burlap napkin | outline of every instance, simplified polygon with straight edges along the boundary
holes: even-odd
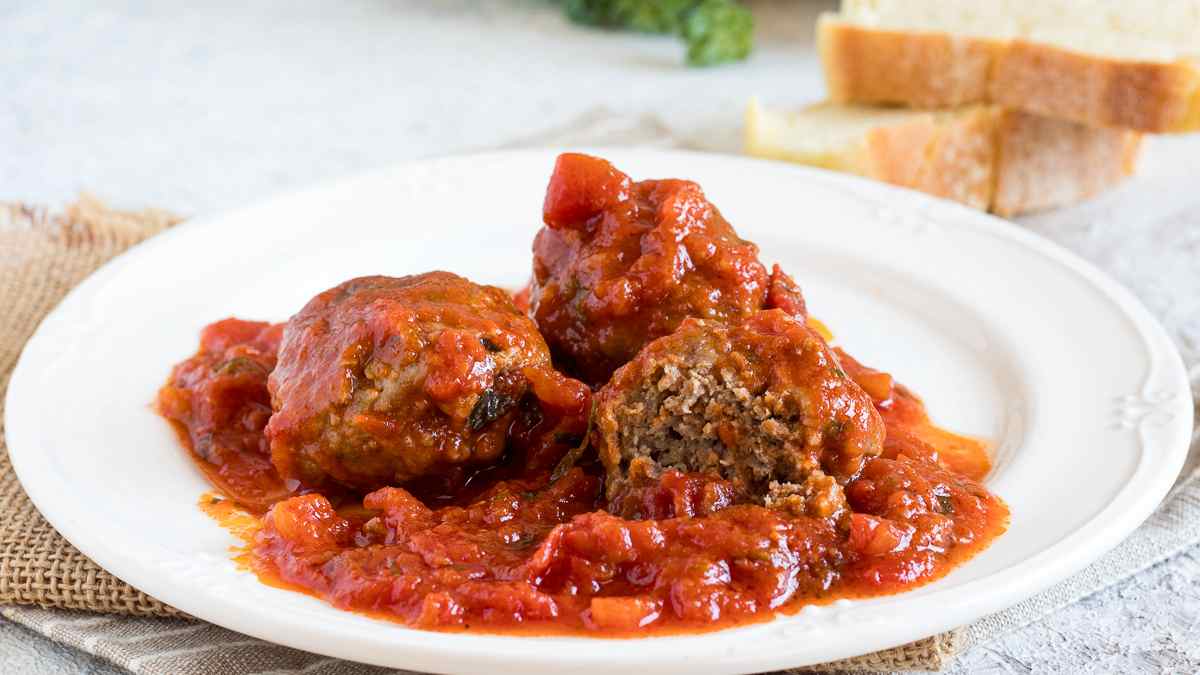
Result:
[[[5,318],[0,324],[0,413],[3,409],[3,394],[22,347],[40,321],[72,287],[111,257],[179,220],[164,212],[121,213],[108,210],[93,199],[84,198],[54,219],[41,210],[17,205],[0,205],[0,310]],[[66,543],[42,518],[25,495],[13,474],[2,434],[3,420],[0,414],[0,539],[0,602],[138,615],[176,616],[179,612],[141,593],[107,573]]]
[[[192,619],[185,615],[117,579],[76,550],[44,520],[26,496],[11,468],[0,422],[0,603],[5,617],[53,639],[110,660],[136,673],[194,675],[295,672],[335,674],[374,673],[382,669],[326,658],[260,641]],[[115,255],[180,220],[164,211],[120,212],[86,196],[57,215],[22,205],[0,204],[0,309],[0,421],[8,380],[21,349],[44,316],[84,277]],[[828,664],[826,668],[865,672],[942,669],[961,647],[966,635],[959,630],[873,654]]]

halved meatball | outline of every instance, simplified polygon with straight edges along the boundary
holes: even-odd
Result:
[[[476,284],[446,271],[398,278],[376,276],[353,279],[315,297],[286,324],[277,364],[268,381],[274,413],[266,429],[273,462],[282,476],[312,487],[335,484],[365,491],[495,462],[505,450],[510,426],[523,408],[533,407],[538,420],[544,413],[585,419],[589,395],[586,386],[552,370],[548,348],[531,321],[517,310],[505,290]]]
[[[740,238],[695,183],[683,180],[647,180],[636,183],[603,159],[575,153],[559,156],[544,199],[544,227],[535,238],[530,312],[548,343],[559,367],[594,386],[601,386],[617,368],[632,359],[645,344],[674,331],[686,317],[719,320],[739,319],[764,308],[778,307],[800,317],[804,314],[803,300],[793,281],[776,267],[769,272],[759,260],[757,246]]]
[[[731,482],[737,499],[823,517],[840,515],[846,509],[842,486],[858,474],[866,457],[881,453],[884,425],[869,396],[844,373],[835,355],[820,336],[802,322],[780,310],[765,310],[733,325],[689,318],[674,333],[651,342],[597,393],[593,440],[606,469],[609,503],[618,502],[624,492],[651,483],[666,469],[717,474]]]

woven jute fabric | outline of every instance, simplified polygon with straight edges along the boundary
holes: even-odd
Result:
[[[0,604],[14,606],[4,610],[4,616],[54,639],[101,656],[138,673],[213,673],[314,672],[343,674],[373,672],[379,669],[321,657],[259,641],[196,620],[158,618],[187,616],[109,574],[69,544],[41,516],[25,494],[11,468],[0,422]],[[0,380],[0,420],[8,381],[22,347],[41,321],[78,282],[119,253],[180,220],[163,210],[113,211],[94,198],[84,197],[58,214],[20,204],[0,204]],[[962,647],[965,633],[960,629],[892,649],[803,670],[877,672],[942,669]],[[51,610],[84,610],[91,614]]]
[[[3,434],[3,395],[21,349],[46,314],[82,279],[108,260],[147,237],[179,221],[164,211],[121,212],[110,210],[94,198],[84,197],[60,214],[51,215],[43,209],[11,204],[0,205],[0,369],[0,603],[35,604],[41,606],[138,615],[177,616],[180,612],[123,583],[74,549],[42,518],[23,491],[12,470]]]

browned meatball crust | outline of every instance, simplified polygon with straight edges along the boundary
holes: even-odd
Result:
[[[273,462],[283,477],[313,487],[332,483],[365,491],[460,469],[495,462],[506,449],[508,430],[523,400],[562,414],[586,415],[587,387],[556,373],[550,366],[550,352],[532,322],[515,308],[508,293],[498,288],[478,285],[445,271],[398,278],[376,276],[353,279],[315,297],[285,326],[277,364],[268,381],[274,413],[266,427]]]

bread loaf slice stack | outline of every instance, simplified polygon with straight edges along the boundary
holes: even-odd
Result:
[[[834,168],[925,191],[1007,216],[1074,203],[1115,184],[1133,172],[1141,134],[1200,131],[1200,0],[1160,0],[1154,3],[1109,0],[842,0],[840,12],[823,14],[817,25],[817,39],[830,101],[798,111],[779,112],[753,102],[747,111],[746,146],[751,154]]]

